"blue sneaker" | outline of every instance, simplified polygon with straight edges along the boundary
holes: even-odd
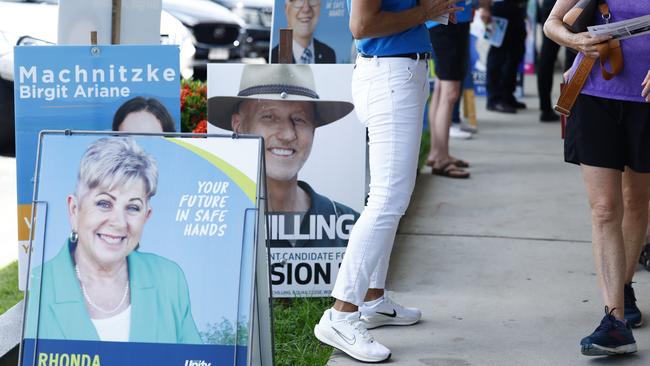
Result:
[[[624,316],[627,323],[633,328],[637,328],[643,325],[642,313],[639,309],[636,304],[636,299],[634,291],[631,284],[625,284],[624,289]]]
[[[624,354],[629,353],[633,353],[637,351],[637,346],[630,327],[625,323],[617,319],[612,315],[613,309],[609,310],[608,307],[605,307],[606,314],[600,324],[592,334],[586,337],[581,340],[581,351],[583,355],[591,356],[612,355]]]

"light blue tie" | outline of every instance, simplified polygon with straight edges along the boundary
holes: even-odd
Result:
[[[300,58],[300,63],[303,64],[308,64],[312,62],[312,53],[310,49],[308,48],[306,48]]]

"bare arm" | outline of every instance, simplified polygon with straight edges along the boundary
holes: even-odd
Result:
[[[650,102],[650,70],[649,70],[642,84],[643,88],[642,92],[642,96],[644,97],[647,102]]]
[[[350,29],[355,39],[387,36],[401,32],[444,14],[454,13],[463,9],[454,5],[457,0],[421,0],[418,6],[399,12],[389,12],[381,10],[381,0],[352,0],[350,12]]]
[[[552,10],[547,20],[544,25],[544,32],[547,37],[559,44],[576,50],[586,55],[586,56],[595,58],[599,56],[596,45],[606,41],[611,38],[608,36],[591,36],[588,32],[576,33],[572,33],[564,27],[562,20],[564,16],[579,0],[558,0]]]

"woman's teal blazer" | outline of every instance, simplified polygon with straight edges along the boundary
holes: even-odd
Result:
[[[176,263],[154,254],[134,251],[127,257],[130,282],[131,307],[130,342],[202,344],[202,342],[192,316],[188,288],[183,272]],[[33,338],[46,339],[91,340],[100,340],[86,309],[79,283],[76,277],[70,251],[73,246],[69,244],[64,246],[56,256],[44,264],[41,272],[39,268],[33,269],[30,278],[25,334],[25,338]],[[41,285],[40,298],[37,290]]]

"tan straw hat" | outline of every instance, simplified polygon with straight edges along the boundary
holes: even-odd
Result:
[[[307,101],[314,104],[316,116],[316,128],[340,119],[350,113],[354,107],[352,103],[344,101],[321,100],[315,90],[315,83],[310,65],[300,64],[265,64],[263,65],[244,65],[239,90],[237,96],[217,96],[209,98],[208,105],[208,121],[213,125],[223,129],[232,130],[231,117],[237,110],[239,103],[246,100],[264,100]]]

